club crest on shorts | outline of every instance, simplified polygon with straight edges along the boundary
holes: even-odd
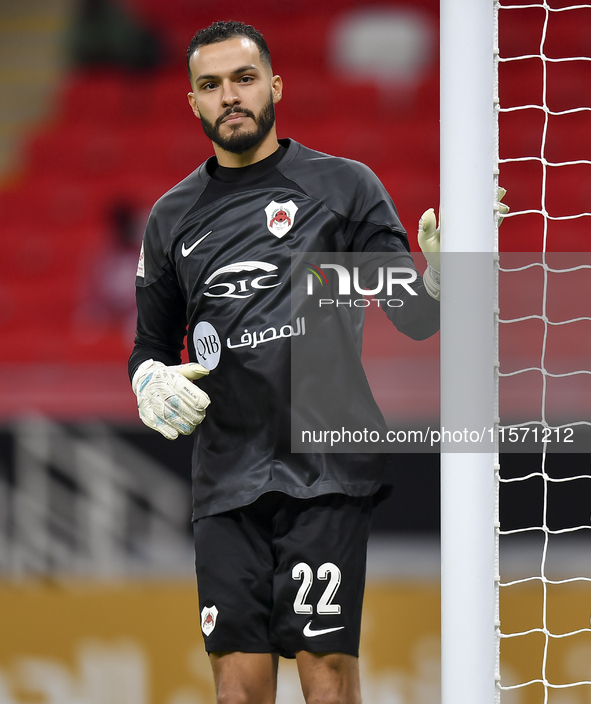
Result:
[[[272,201],[265,209],[267,220],[267,227],[272,234],[279,238],[283,237],[293,226],[298,207],[292,200],[285,203],[279,203]]]
[[[205,636],[209,636],[215,627],[218,613],[218,611],[215,605],[214,605],[210,607],[203,607],[201,614],[201,627],[203,632]]]

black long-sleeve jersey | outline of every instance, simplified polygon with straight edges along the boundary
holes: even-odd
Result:
[[[190,360],[199,362],[211,370],[198,384],[212,399],[205,421],[195,431],[192,475],[194,503],[193,520],[250,503],[267,491],[279,491],[301,499],[332,492],[358,496],[374,494],[381,486],[387,454],[291,452],[292,346],[294,339],[329,358],[335,378],[360,378],[364,399],[351,410],[351,421],[381,419],[361,366],[362,315],[343,306],[337,312],[334,331],[318,324],[316,339],[313,322],[294,310],[290,282],[294,252],[389,252],[397,257],[397,266],[414,267],[405,232],[390,197],[372,171],[361,163],[316,152],[290,140],[282,140],[275,154],[250,166],[233,169],[220,167],[214,156],[157,201],[150,215],[144,238],[136,282],[138,320],[135,346],[129,362],[130,377],[142,361],[152,358],[167,364],[178,364],[186,333]],[[403,306],[385,311],[397,328],[414,339],[424,339],[438,330],[440,306],[426,293],[419,275],[412,284],[413,296],[401,287]],[[333,402],[346,409],[346,387],[337,384],[342,396]]]

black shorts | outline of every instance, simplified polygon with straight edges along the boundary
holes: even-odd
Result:
[[[224,513],[202,518],[194,523],[197,576],[202,630],[207,652],[235,651],[257,653],[279,653],[285,657],[293,657],[297,651],[336,652],[358,656],[362,604],[365,582],[366,554],[373,503],[372,497],[353,497],[331,494],[309,499],[296,499],[278,492],[269,492],[250,505]]]

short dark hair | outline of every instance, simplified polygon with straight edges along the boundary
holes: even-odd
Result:
[[[236,37],[245,37],[253,41],[258,48],[261,59],[265,63],[271,68],[271,58],[269,49],[266,42],[261,33],[252,26],[236,21],[218,21],[213,23],[208,27],[197,31],[190,43],[187,50],[187,67],[190,80],[192,80],[190,65],[190,60],[193,54],[199,47],[221,42]]]

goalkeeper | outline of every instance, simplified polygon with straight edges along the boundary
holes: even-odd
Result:
[[[191,109],[212,141],[215,154],[159,200],[153,208],[145,232],[136,281],[138,316],[136,343],[128,366],[142,421],[169,439],[196,431],[193,458],[193,519],[201,628],[210,660],[219,701],[264,704],[275,702],[278,656],[295,657],[306,701],[360,703],[358,651],[367,541],[372,508],[382,495],[386,454],[291,453],[291,416],[290,336],[306,332],[292,316],[289,272],[292,252],[386,252],[414,268],[407,237],[391,198],[373,173],[362,164],[310,150],[294,141],[276,139],[275,108],[283,93],[283,80],[272,72],[268,48],[261,34],[251,26],[231,21],[216,23],[196,33],[187,50]],[[416,340],[435,334],[439,325],[439,236],[432,211],[421,220],[419,239],[429,263],[424,280],[420,275],[403,291],[404,307],[387,311],[396,327]],[[362,332],[342,317],[350,345],[335,345],[334,363],[342,375],[363,375],[357,347]],[[186,333],[190,364],[179,364]]]

